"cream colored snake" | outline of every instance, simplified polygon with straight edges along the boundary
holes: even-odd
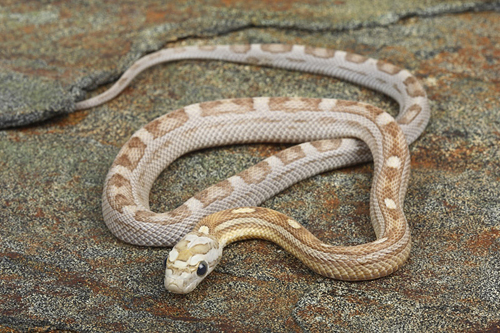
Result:
[[[207,59],[268,66],[321,74],[339,78],[379,91],[395,99],[401,107],[396,122],[388,113],[365,103],[330,99],[267,97],[233,99],[194,104],[157,118],[136,132],[121,149],[106,177],[102,202],[105,223],[117,237],[128,243],[153,246],[175,246],[166,259],[165,288],[176,293],[189,293],[212,271],[221,258],[223,247],[234,241],[251,238],[261,238],[275,242],[293,254],[314,271],[332,278],[351,281],[373,279],[388,275],[398,269],[408,257],[410,250],[410,232],[402,208],[409,176],[410,162],[408,147],[426,127],[430,114],[426,93],[415,77],[406,70],[385,62],[346,52],[306,46],[276,44],[185,47],[165,49],[145,56],[132,65],[110,89],[95,97],[77,104],[77,109],[85,109],[104,103],[119,94],[135,76],[147,68],[159,63],[185,59]],[[373,155],[374,177],[370,202],[371,217],[377,239],[372,242],[355,246],[331,246],[320,241],[293,219],[270,209],[253,207],[298,181],[327,170],[368,161]],[[149,192],[157,176],[175,159],[190,151],[215,146],[258,142],[273,142],[302,143],[267,159],[250,168],[199,193],[177,208],[167,213],[153,213],[149,207]]]

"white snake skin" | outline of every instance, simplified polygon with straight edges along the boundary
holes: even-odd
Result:
[[[375,159],[375,178],[379,177],[385,163],[399,167],[398,184],[375,182],[371,199],[371,216],[378,239],[387,232],[387,222],[383,210],[394,205],[402,206],[409,175],[409,154],[400,147],[399,156],[385,156],[383,151],[392,143],[382,140],[385,134],[376,128],[392,123],[392,117],[364,103],[326,99],[286,98],[259,97],[208,102],[191,105],[156,119],[135,133],[120,151],[106,178],[103,196],[103,212],[105,223],[117,237],[132,244],[155,246],[172,246],[203,217],[225,209],[243,206],[255,206],[298,181],[327,170],[368,161],[373,157],[366,145],[353,137],[362,138],[370,148]],[[132,65],[109,90],[91,99],[77,103],[77,109],[85,109],[104,103],[118,95],[139,73],[156,64],[185,59],[207,59],[268,66],[321,74],[346,80],[381,92],[395,99],[401,107],[396,120],[409,145],[424,131],[430,116],[428,102],[425,92],[415,77],[406,70],[385,62],[341,51],[297,45],[269,44],[188,47],[165,49],[145,56]],[[149,208],[149,193],[155,179],[175,159],[190,151],[208,147],[250,142],[273,142],[302,143],[266,160],[247,170],[201,192],[173,211],[165,213],[154,213]],[[389,185],[397,189],[398,197],[385,200],[385,208],[375,193],[384,193],[383,188]],[[409,232],[405,239],[409,243]],[[408,228],[405,220],[403,228]]]

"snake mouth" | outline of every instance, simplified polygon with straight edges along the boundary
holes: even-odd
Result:
[[[196,283],[191,283],[186,286],[186,281],[182,279],[178,278],[166,277],[165,280],[165,288],[170,292],[178,294],[185,294],[190,292],[196,287]]]

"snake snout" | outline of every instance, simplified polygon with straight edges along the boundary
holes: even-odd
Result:
[[[176,278],[166,277],[165,280],[165,288],[169,291],[173,293],[182,294],[186,293],[184,286],[184,280]]]
[[[180,294],[186,294],[192,291],[197,285],[198,284],[191,281],[180,278],[172,277],[166,277],[165,280],[165,288],[169,291],[173,293]]]

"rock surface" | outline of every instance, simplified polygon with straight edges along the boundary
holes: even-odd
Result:
[[[51,5],[8,1],[0,10],[0,126],[9,128],[0,132],[0,332],[51,331],[111,332],[116,331],[409,331],[420,332],[465,331],[492,332],[500,330],[500,99],[500,1],[428,1],[424,3],[381,1],[214,1],[168,2],[85,2]],[[161,48],[184,45],[248,43],[278,42],[332,47],[386,60],[412,71],[423,83],[431,100],[432,118],[428,128],[412,147],[412,172],[404,209],[412,230],[413,246],[410,261],[395,274],[375,281],[356,283],[333,281],[313,273],[292,256],[271,243],[255,240],[235,244],[226,249],[222,263],[198,289],[186,296],[168,294],[163,287],[162,259],[169,249],[138,247],[119,242],[105,227],[101,213],[100,198],[105,174],[121,146],[135,131],[159,115],[189,104],[216,99],[251,96],[284,96],[329,97],[364,101],[396,113],[395,102],[370,90],[322,76],[217,62],[185,61],[157,66],[140,75],[118,98],[91,110],[74,112],[74,102],[104,91],[136,58]],[[368,206],[372,167],[368,164],[322,174],[295,185],[262,205],[291,215],[324,240],[336,244],[360,244],[374,239]],[[246,145],[197,151],[173,163],[156,181],[150,200],[153,211],[167,211],[211,184],[228,177],[281,150],[284,145]]]

